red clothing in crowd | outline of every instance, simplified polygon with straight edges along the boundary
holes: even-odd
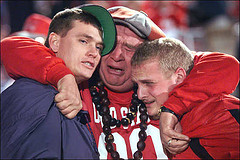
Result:
[[[171,25],[173,25],[178,28],[183,29],[184,29],[188,28],[188,24],[187,7],[188,3],[187,1],[183,2],[179,1],[143,1],[142,5],[141,6],[141,10],[145,12],[149,17],[154,22],[163,30],[167,29],[168,28],[170,24],[166,24],[170,21]]]
[[[169,98],[164,105],[182,117],[181,121],[183,133],[194,139],[190,143],[190,147],[184,152],[174,158],[197,158],[194,148],[203,146],[209,155],[215,159],[222,158],[230,158],[239,156],[239,125],[231,111],[235,109],[239,109],[239,100],[228,95],[235,89],[239,80],[239,63],[231,56],[220,53],[197,53],[194,60],[195,64],[189,76],[169,94]],[[45,84],[49,83],[56,86],[58,80],[67,74],[72,74],[70,70],[66,68],[64,62],[55,56],[53,52],[39,43],[27,38],[11,37],[13,38],[7,38],[1,42],[1,52],[2,62],[5,66],[8,73],[15,79],[23,76],[31,78]],[[137,149],[139,126],[140,121],[138,115],[129,127],[112,128],[112,132],[114,136],[114,142],[121,158],[132,158],[132,156]],[[91,125],[101,157],[105,159],[110,157],[107,153],[104,142],[104,136],[102,132],[102,126],[101,117],[96,110],[91,101],[91,96],[89,90],[85,89],[81,94],[85,105],[90,113],[91,119]],[[148,120],[146,147],[143,152],[143,158],[146,159],[166,158],[163,152],[158,127],[158,121]],[[119,119],[126,116],[131,99],[132,91],[127,93],[115,93],[108,90],[108,97],[111,103],[109,107],[112,117]],[[176,107],[175,103],[179,104]]]

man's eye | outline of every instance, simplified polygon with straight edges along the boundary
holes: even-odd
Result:
[[[82,43],[87,43],[87,41],[82,39],[78,40]]]
[[[144,84],[148,86],[150,86],[154,84],[153,82],[145,82]]]
[[[125,47],[125,50],[131,52],[135,52],[135,48]]]
[[[97,50],[100,50],[98,51],[102,52],[103,48],[102,46],[96,46]]]

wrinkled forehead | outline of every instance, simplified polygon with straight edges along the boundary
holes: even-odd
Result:
[[[145,40],[140,37],[127,27],[123,25],[116,25],[117,31],[117,37],[118,41],[124,41],[131,44],[131,45],[135,45],[133,46],[137,45],[142,44],[140,43],[145,42],[143,41]]]

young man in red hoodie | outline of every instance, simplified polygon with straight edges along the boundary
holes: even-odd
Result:
[[[239,159],[239,99],[230,95],[236,88],[237,84],[234,86],[229,86],[227,82],[238,82],[239,80],[239,63],[237,59],[232,56],[226,54],[215,52],[199,52],[193,53],[179,40],[171,38],[161,38],[153,41],[144,43],[136,51],[132,58],[132,79],[138,86],[138,96],[145,104],[149,114],[160,114],[160,129],[162,141],[165,148],[176,155],[172,159]],[[191,138],[188,149],[182,153],[174,152],[175,146],[178,140],[189,140],[181,134],[186,135]],[[179,124],[180,121],[182,129],[182,134],[178,133],[174,130]],[[225,68],[231,69],[227,76],[221,71]],[[213,66],[224,66],[226,67],[217,69]],[[211,87],[214,82],[218,87]],[[222,84],[221,78],[226,82]],[[201,81],[199,81],[198,77],[201,77]],[[219,60],[224,58],[224,61]]]

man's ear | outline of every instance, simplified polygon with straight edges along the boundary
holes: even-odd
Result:
[[[179,84],[183,82],[183,81],[186,77],[186,72],[183,68],[179,67],[175,72],[176,77],[177,76],[176,80],[176,84]]]
[[[54,51],[52,52],[56,52],[54,53],[58,52],[59,48],[60,38],[60,36],[53,32],[51,34],[50,32],[49,39],[49,44],[50,48]]]

